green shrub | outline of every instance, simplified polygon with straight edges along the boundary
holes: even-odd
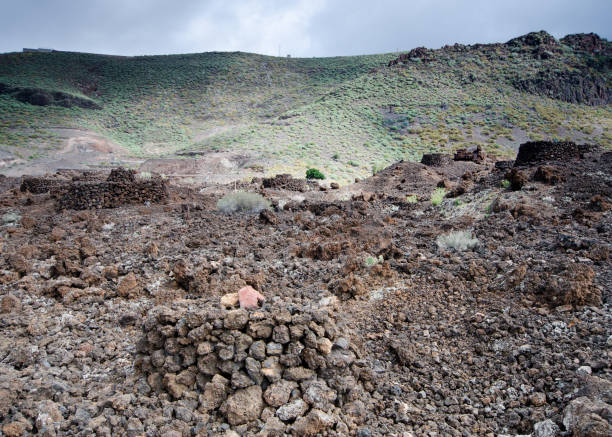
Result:
[[[270,209],[270,202],[260,195],[255,193],[240,191],[236,191],[223,196],[217,203],[217,209],[225,213],[243,212],[252,213],[257,213],[265,209]]]
[[[377,257],[369,256],[365,259],[365,263],[366,267],[372,267],[377,264],[382,263],[384,260],[381,254]]]
[[[510,186],[510,181],[507,180],[507,179],[503,179],[501,183],[501,187],[505,188],[509,188]]]
[[[320,170],[313,168],[311,168],[306,171],[306,178],[309,179],[318,179],[322,180],[325,179],[325,178],[324,174],[319,171]]]
[[[406,203],[417,203],[418,201],[418,196],[413,194],[406,197],[406,200],[405,198]]]
[[[376,163],[372,165],[372,175],[374,176],[385,168],[385,165],[382,163]]]
[[[445,197],[446,193],[446,189],[438,187],[434,191],[431,196],[430,200],[432,204],[432,205],[437,206],[441,204],[444,197]]]
[[[447,234],[441,235],[437,237],[436,242],[439,248],[444,249],[453,249],[457,251],[464,251],[468,249],[472,249],[479,244],[479,240],[472,237],[472,233],[469,231],[455,231]]]

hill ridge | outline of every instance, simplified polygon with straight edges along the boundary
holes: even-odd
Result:
[[[502,43],[446,46],[439,49],[419,48],[403,53],[322,58],[283,58],[239,52],[211,52],[188,54],[126,57],[68,52],[42,53],[15,53],[0,55],[0,82],[9,87],[38,88],[91,99],[101,106],[101,111],[53,106],[32,106],[15,100],[8,94],[0,95],[0,147],[5,157],[5,172],[22,172],[33,163],[53,161],[69,141],[78,142],[85,151],[90,137],[103,138],[122,152],[89,164],[122,163],[137,166],[142,160],[188,152],[249,154],[252,165],[263,167],[264,173],[287,172],[300,176],[307,167],[316,167],[342,183],[371,174],[372,170],[400,159],[418,160],[423,153],[476,146],[501,156],[513,154],[520,143],[527,140],[560,139],[612,146],[610,102],[612,85],[610,43],[594,34],[572,34],[558,40],[544,32],[533,32]],[[83,130],[82,141],[69,136],[56,126]],[[247,168],[242,168],[239,177],[256,175]]]

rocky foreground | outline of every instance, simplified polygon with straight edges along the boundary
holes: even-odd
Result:
[[[130,172],[96,173],[62,172],[44,179],[0,178],[2,215],[0,251],[0,429],[3,435],[258,436],[466,436],[470,435],[603,436],[612,435],[612,327],[610,314],[612,219],[612,153],[594,147],[543,143],[523,146],[516,162],[464,161],[429,156],[425,164],[400,162],[366,180],[338,189],[283,177],[254,181],[238,188],[263,194],[274,207],[257,214],[219,212],[215,202],[235,186],[183,188],[159,179],[137,180]],[[259,291],[266,299],[256,308],[241,308],[238,290]]]

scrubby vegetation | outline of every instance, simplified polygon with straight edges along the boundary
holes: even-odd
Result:
[[[434,190],[431,195],[430,200],[432,205],[437,206],[441,204],[446,194],[446,190],[443,188],[438,187]]]
[[[247,150],[270,163],[265,169],[268,174],[287,172],[301,176],[307,168],[316,167],[328,177],[345,183],[371,174],[397,160],[416,160],[429,151],[450,151],[479,144],[489,153],[512,156],[517,143],[530,139],[566,139],[612,146],[612,110],[610,105],[591,106],[538,94],[543,79],[537,73],[578,69],[592,77],[608,79],[595,83],[604,97],[609,90],[609,54],[601,53],[602,62],[578,47],[556,41],[554,46],[529,46],[549,38],[519,40],[509,44],[449,47],[429,52],[426,59],[387,66],[399,54],[326,58],[280,58],[243,53],[209,53],[167,56],[121,57],[68,53],[17,53],[0,55],[0,82],[12,87],[37,87],[95,101],[102,109],[94,110],[77,107],[35,106],[18,101],[7,94],[0,94],[0,146],[25,159],[46,155],[63,145],[57,127],[78,128],[94,131],[140,157],[162,156],[176,152],[196,153]],[[552,72],[554,78],[566,76]]]
[[[222,212],[227,213],[243,212],[252,213],[257,213],[262,211],[262,210],[270,208],[270,202],[259,194],[255,193],[240,191],[236,191],[223,196],[217,203],[217,209]]]
[[[373,267],[373,266],[383,262],[384,260],[382,256],[376,257],[372,256],[368,256],[365,260],[365,266],[368,267]]]
[[[453,249],[457,251],[463,251],[474,248],[479,245],[479,240],[472,237],[472,233],[469,231],[455,231],[447,234],[441,235],[437,237],[436,242],[439,248],[444,249]]]

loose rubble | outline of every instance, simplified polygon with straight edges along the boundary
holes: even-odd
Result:
[[[379,436],[462,435],[608,436],[611,430],[611,330],[612,152],[589,147],[568,159],[550,155],[551,145],[531,146],[513,169],[520,186],[515,190],[502,184],[511,165],[498,165],[488,156],[480,162],[443,159],[444,165],[400,162],[353,186],[324,191],[315,188],[300,192],[255,180],[239,188],[264,194],[274,207],[265,214],[224,214],[216,210],[217,199],[234,189],[234,184],[201,191],[138,177],[132,173],[95,174],[61,173],[22,188],[25,178],[2,179],[0,237],[0,430],[3,435],[258,436]],[[68,208],[54,187],[58,185],[93,189],[143,184],[166,188],[159,204],[146,197],[116,196],[81,210]],[[452,233],[478,238],[478,245],[437,246],[437,236]],[[455,196],[432,206],[430,195],[441,184]]]

